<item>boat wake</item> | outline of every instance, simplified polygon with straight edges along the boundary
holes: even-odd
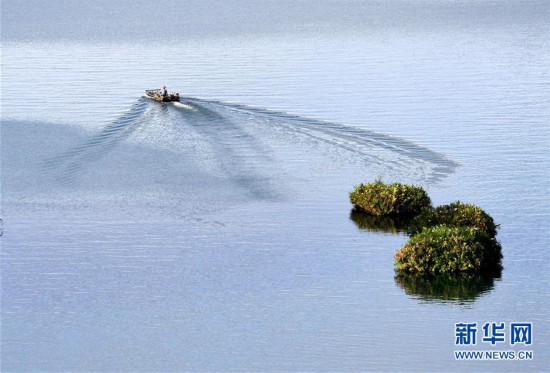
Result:
[[[191,98],[187,100],[197,108],[206,108],[214,111],[223,112],[225,117],[240,116],[239,121],[264,126],[266,130],[276,132],[285,132],[283,136],[301,137],[310,139],[315,142],[328,145],[329,151],[339,151],[347,155],[343,157],[346,162],[358,160],[364,163],[367,168],[376,165],[379,175],[400,178],[414,179],[418,182],[436,183],[454,172],[459,165],[446,156],[414,143],[400,138],[376,132],[335,123],[322,121],[279,112],[236,104],[231,104],[218,101],[211,101],[195,98]]]
[[[142,117],[148,106],[148,99],[141,98],[125,113],[114,121],[107,125],[98,133],[91,138],[72,148],[46,160],[44,166],[46,171],[55,175],[58,180],[63,183],[70,181],[75,174],[85,165],[99,159],[115,147],[119,143],[130,136],[142,121]]]
[[[348,189],[355,183],[381,177],[388,181],[415,182],[423,185],[436,183],[453,173],[458,165],[443,155],[407,140],[359,128],[311,119],[269,110],[197,98],[188,98],[179,103],[163,104],[142,97],[119,117],[96,132],[82,131],[76,133],[67,126],[29,124],[25,126],[5,125],[14,143],[7,144],[6,157],[17,157],[18,149],[29,147],[29,137],[40,138],[43,145],[18,163],[13,162],[17,183],[13,193],[6,193],[7,197],[39,205],[46,199],[48,205],[56,204],[87,206],[97,209],[117,206],[126,214],[133,206],[142,210],[147,205],[154,214],[179,215],[201,219],[205,212],[222,210],[234,204],[295,199],[299,193],[312,199],[320,193],[334,195],[333,190]],[[33,157],[35,163],[24,165]]]
[[[321,121],[275,111],[216,101],[191,98],[166,105],[156,103],[142,97],[127,112],[82,143],[49,159],[44,162],[45,169],[63,183],[70,182],[79,171],[106,155],[124,140],[131,141],[182,153],[202,147],[195,162],[203,167],[217,167],[226,173],[239,173],[238,181],[251,187],[257,180],[245,180],[253,178],[254,165],[260,160],[267,161],[266,154],[279,143],[298,142],[302,146],[316,149],[345,163],[359,163],[366,176],[370,175],[411,180],[428,183],[436,183],[454,172],[459,165],[443,155],[409,141],[376,132],[335,123]]]

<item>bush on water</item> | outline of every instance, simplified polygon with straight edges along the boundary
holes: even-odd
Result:
[[[424,209],[431,206],[431,200],[425,191],[421,187],[399,183],[385,184],[380,180],[371,183],[361,184],[355,187],[355,190],[350,193],[350,200],[356,210],[364,212],[374,216],[382,216],[396,218],[411,218],[417,215]]]
[[[362,229],[398,232],[404,227],[412,237],[395,255],[395,263],[398,273],[427,276],[456,275],[460,274],[495,275],[501,271],[501,247],[496,238],[498,225],[495,224],[493,218],[477,206],[456,201],[450,204],[432,208],[430,198],[421,187],[397,183],[386,184],[379,180],[375,182],[357,185],[350,195],[350,201],[355,206],[350,217]]]
[[[397,270],[406,273],[412,273],[436,275],[441,274],[473,273],[486,274],[498,273],[501,269],[501,247],[494,237],[475,227],[451,227],[444,225],[427,228],[410,238],[408,242],[395,253],[395,263]]]
[[[497,233],[497,228],[492,217],[479,207],[471,204],[465,204],[459,201],[450,204],[423,210],[417,217],[412,220],[407,229],[408,233],[412,235],[420,232],[425,228],[444,224],[449,226],[460,227],[470,226],[475,227],[482,231],[486,232],[491,237],[495,237]]]

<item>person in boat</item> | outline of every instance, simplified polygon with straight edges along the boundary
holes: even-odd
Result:
[[[167,91],[166,86],[163,86],[161,93],[163,97],[167,97],[168,92]]]

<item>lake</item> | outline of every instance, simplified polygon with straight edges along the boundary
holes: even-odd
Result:
[[[2,1],[1,118],[1,370],[8,371],[455,371],[470,370],[541,371],[550,365],[549,347],[550,146],[550,4],[544,1],[345,1],[105,1],[74,2],[66,1]],[[501,225],[497,237],[503,246],[503,270],[500,277],[452,283],[421,282],[396,276],[392,256],[407,240],[407,235],[352,213],[348,195],[356,184],[377,179],[418,184],[428,191],[435,206],[459,200],[481,206]],[[481,325],[488,322],[533,322],[533,345],[512,347],[509,340],[495,346],[482,342]],[[453,350],[533,350],[533,360],[501,361],[456,361]],[[455,323],[476,322],[480,327],[477,347],[455,347]],[[162,104],[143,98],[144,90],[164,86],[181,94],[181,103]]]

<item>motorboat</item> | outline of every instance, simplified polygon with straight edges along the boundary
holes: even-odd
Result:
[[[160,102],[174,102],[172,101],[179,102],[180,100],[179,93],[174,92],[170,92],[164,95],[162,93],[161,89],[153,89],[151,90],[146,90],[146,97],[153,99]]]

